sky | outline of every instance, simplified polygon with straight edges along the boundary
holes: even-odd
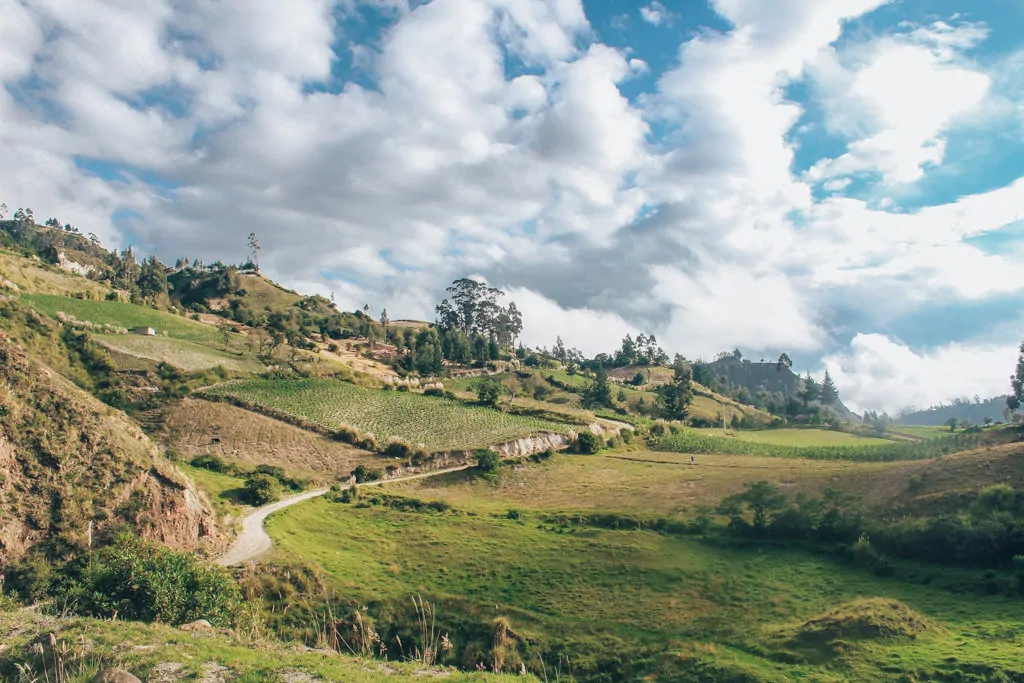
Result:
[[[264,274],[302,292],[334,295],[342,308],[387,308],[392,318],[428,319],[452,279],[473,275],[505,290],[523,311],[525,343],[550,346],[557,336],[590,355],[615,349],[624,333],[653,333],[666,350],[694,359],[737,347],[751,360],[791,355],[795,370],[832,373],[844,402],[855,410],[924,407],[960,396],[1005,394],[1024,330],[1024,8],[1020,0],[729,0],[687,1],[563,0],[0,0],[0,200],[96,232],[107,246],[161,257],[243,262],[250,231],[260,236]]]

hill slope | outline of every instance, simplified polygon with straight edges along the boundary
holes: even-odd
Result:
[[[898,419],[899,424],[923,426],[943,426],[951,417],[961,421],[968,421],[974,424],[982,424],[987,417],[997,421],[1002,419],[1006,405],[1006,396],[1001,396],[977,402],[972,402],[965,399],[956,401],[949,405],[942,405],[901,415]]]
[[[83,550],[91,521],[99,532],[119,521],[133,526],[141,536],[179,547],[196,547],[219,542],[214,518],[207,507],[176,470],[158,455],[157,450],[140,429],[121,413],[107,407],[29,355],[6,335],[0,332],[0,459],[0,567],[18,559],[35,545],[51,556],[68,556]]]

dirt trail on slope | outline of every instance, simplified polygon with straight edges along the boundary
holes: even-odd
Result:
[[[272,540],[262,526],[269,515],[291,506],[326,494],[330,489],[324,488],[302,493],[261,507],[251,512],[243,519],[241,532],[225,555],[216,560],[217,564],[224,566],[240,565],[257,559],[272,548]],[[475,464],[468,464],[460,466],[389,479],[385,479],[359,484],[360,487],[377,486],[384,484],[425,478],[468,469]],[[341,488],[348,488],[352,485],[346,485]]]

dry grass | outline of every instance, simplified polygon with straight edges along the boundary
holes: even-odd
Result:
[[[265,368],[254,359],[244,356],[238,356],[185,340],[161,337],[151,337],[135,335],[100,335],[96,338],[105,346],[126,355],[148,360],[165,362],[177,368],[190,372],[222,366],[227,369],[240,372],[259,372]]]
[[[64,295],[80,293],[88,294],[91,298],[102,299],[111,289],[80,275],[61,270],[56,267],[22,257],[7,251],[0,250],[0,278],[13,282],[21,291],[41,294]]]
[[[186,460],[203,453],[214,453],[229,461],[251,466],[266,464],[281,466],[295,475],[329,479],[348,473],[359,463],[380,462],[377,456],[280,421],[224,403],[192,399],[186,399],[168,409],[165,424],[165,440]]]

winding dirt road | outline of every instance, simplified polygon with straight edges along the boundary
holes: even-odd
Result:
[[[216,561],[218,565],[227,566],[241,565],[257,559],[272,548],[272,540],[262,526],[269,515],[291,506],[326,494],[330,489],[324,488],[302,493],[258,508],[243,518],[242,530],[228,551]],[[423,473],[359,484],[360,487],[377,486],[384,484],[426,478],[467,469],[474,464],[468,464],[455,467],[436,470]]]

